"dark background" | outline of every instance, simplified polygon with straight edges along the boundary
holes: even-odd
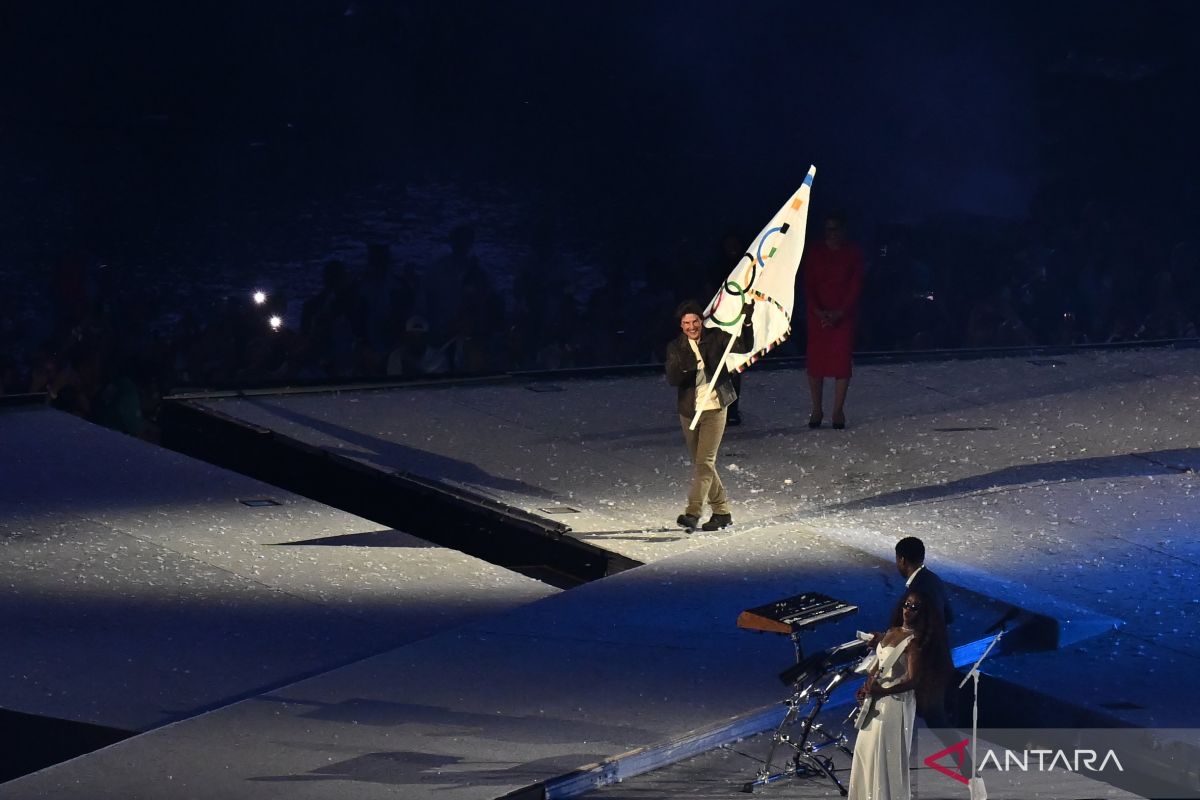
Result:
[[[446,235],[458,223],[474,225],[480,259],[498,292],[514,307],[513,276],[545,245],[568,288],[582,305],[607,281],[638,285],[656,270],[707,275],[727,230],[747,242],[816,163],[814,210],[845,209],[868,255],[869,289],[942,287],[949,272],[999,274],[1048,270],[1072,292],[1079,269],[1144,287],[1174,263],[1177,282],[1193,280],[1197,211],[1197,42],[1200,3],[1168,3],[841,4],[794,2],[385,2],[381,0],[255,0],[251,2],[52,2],[0,4],[0,277],[8,288],[0,310],[15,319],[25,345],[49,335],[48,286],[64,259],[109,270],[108,284],[150,296],[160,322],[261,285],[288,295],[293,310],[320,287],[320,263],[336,255],[361,270],[368,242],[386,244],[399,262],[424,270],[446,254]],[[865,342],[868,347],[958,346],[970,306],[996,288],[985,278],[960,281],[937,335]],[[1116,323],[1106,320],[1091,335],[1104,337]],[[664,298],[681,280],[665,279]]]
[[[321,242],[272,241],[271,229],[308,212],[327,214],[376,184],[453,182],[468,199],[480,184],[502,183],[585,237],[652,237],[646,230],[694,219],[696,226],[767,219],[813,162],[819,169],[816,200],[848,207],[866,224],[952,213],[1023,217],[1040,195],[1133,197],[1167,215],[1195,204],[1195,44],[1200,13],[1192,3],[920,5],[906,9],[790,2],[487,3],[483,2],[258,1],[205,3],[5,3],[3,13],[2,152],[6,247],[28,236],[26,253],[68,242],[103,250],[154,246],[171,255],[224,260],[257,238],[315,257]],[[228,236],[211,235],[218,218],[240,226]]]

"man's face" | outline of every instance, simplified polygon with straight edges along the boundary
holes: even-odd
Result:
[[[911,573],[912,568],[908,560],[902,556],[896,555],[896,563],[897,569],[901,576],[907,579]]]
[[[701,334],[702,326],[701,318],[692,312],[682,317],[680,323],[681,329],[688,338],[694,340],[699,340]]]

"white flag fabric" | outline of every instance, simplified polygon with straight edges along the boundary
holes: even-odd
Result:
[[[811,165],[803,183],[765,227],[733,269],[729,277],[705,310],[705,325],[737,334],[743,324],[742,309],[746,302],[753,302],[754,345],[745,353],[728,353],[724,366],[731,371],[742,371],[790,336],[797,273],[804,247],[810,193],[816,167]]]

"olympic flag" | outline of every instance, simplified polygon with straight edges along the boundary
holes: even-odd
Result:
[[[816,168],[811,165],[803,183],[763,229],[740,259],[704,312],[705,326],[721,329],[732,335],[721,364],[697,404],[697,410],[714,388],[721,367],[740,373],[790,336],[797,273],[804,248],[810,192]],[[753,304],[753,343],[746,353],[732,353],[732,347],[744,323],[742,308],[748,301]],[[700,411],[696,412],[691,428],[698,422]]]

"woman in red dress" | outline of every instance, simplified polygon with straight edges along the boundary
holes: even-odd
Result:
[[[818,428],[823,422],[823,390],[825,378],[834,378],[835,386],[832,426],[837,430],[845,427],[844,404],[852,371],[851,356],[854,341],[858,304],[863,282],[863,256],[859,247],[845,238],[845,220],[840,214],[830,214],[824,220],[824,240],[811,247],[804,257],[804,287],[807,310],[807,347],[806,366],[812,403],[812,412],[808,423],[810,428]]]

